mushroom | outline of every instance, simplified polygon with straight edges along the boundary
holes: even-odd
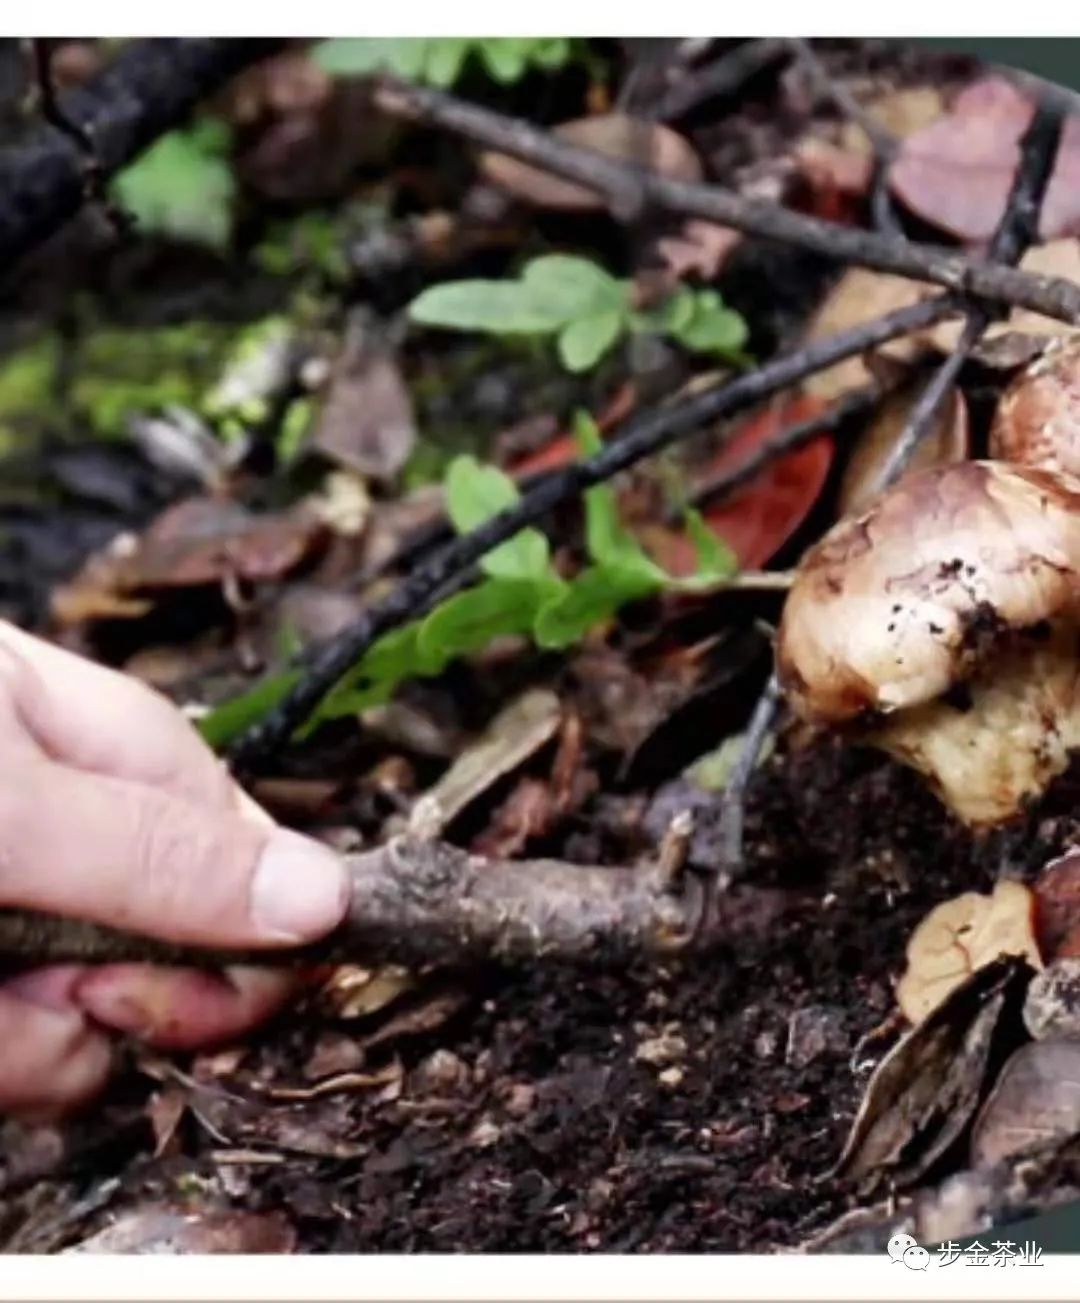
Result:
[[[983,460],[935,467],[907,477],[873,501],[862,514],[841,520],[802,560],[786,602],[776,645],[779,680],[795,713],[816,726],[844,726],[923,774],[953,813],[972,826],[997,824],[1015,814],[1066,767],[1069,750],[1080,741],[1080,479]]]
[[[1080,476],[1080,336],[1058,338],[1007,387],[1000,400],[990,434],[990,455],[1005,461]]]

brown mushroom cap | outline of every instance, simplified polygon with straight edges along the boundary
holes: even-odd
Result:
[[[1080,336],[1056,340],[1008,386],[1000,400],[990,434],[990,456],[1013,463],[1080,476]]]
[[[966,679],[1010,631],[1034,630],[1080,602],[1080,480],[993,462],[963,462],[912,474],[876,499],[861,515],[840,521],[803,559],[785,606],[777,644],[778,671],[791,705],[804,719],[834,724],[872,712],[884,714],[935,700]]]

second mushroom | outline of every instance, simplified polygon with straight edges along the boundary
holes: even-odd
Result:
[[[1080,480],[1048,471],[994,462],[964,462],[911,474],[877,499],[862,514],[842,520],[804,557],[785,606],[777,643],[778,675],[795,714],[819,726],[843,726],[924,774],[946,804],[969,825],[991,825],[1013,816],[1067,766],[1069,751],[1080,743]]]

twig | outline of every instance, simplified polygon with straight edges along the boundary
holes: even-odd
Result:
[[[282,43],[269,39],[152,39],[134,42],[92,83],[71,93],[54,106],[69,126],[64,131],[49,123],[20,144],[0,151],[0,270],[47,238],[77,212],[86,198],[85,143],[89,141],[102,184],[161,134],[180,122],[195,104],[245,66],[275,50]]]
[[[812,442],[823,434],[837,431],[853,418],[869,411],[880,399],[882,392],[880,386],[870,385],[846,395],[826,411],[791,425],[765,441],[741,462],[731,469],[717,473],[714,477],[696,487],[690,498],[690,505],[700,509],[713,504],[754,480],[764,468],[776,460]]]
[[[787,39],[775,37],[745,41],[701,70],[686,74],[661,97],[653,114],[658,121],[670,121],[683,117],[704,101],[733,95],[748,81],[769,66],[791,56]]]
[[[744,736],[739,756],[723,792],[720,805],[720,829],[721,861],[711,882],[712,897],[725,892],[742,869],[746,794],[765,741],[774,724],[782,704],[782,697],[777,675],[773,672],[759,698]]]
[[[1041,207],[1056,162],[1063,124],[1063,108],[1057,97],[1040,100],[1020,145],[1020,159],[1003,215],[991,240],[989,256],[993,262],[1016,263],[1036,234]],[[994,315],[986,304],[976,302],[968,306],[962,333],[952,353],[942,362],[922,392],[879,474],[878,487],[885,488],[903,474],[919,446],[934,427],[939,413],[960,372]]]
[[[841,359],[863,352],[900,335],[922,329],[956,312],[956,301],[946,296],[925,300],[828,339],[813,342],[731,382],[630,421],[621,435],[588,460],[572,464],[525,494],[519,502],[427,558],[386,597],[308,659],[304,674],[278,706],[240,738],[230,753],[235,769],[246,771],[290,738],[326,693],[386,631],[427,611],[436,592],[445,595],[461,587],[467,569],[494,547],[548,514],[553,508],[694,431],[706,423],[756,403]]]
[[[819,94],[830,99],[839,111],[862,130],[869,140],[873,158],[871,185],[871,212],[876,228],[882,233],[905,238],[892,206],[888,188],[888,172],[898,153],[898,141],[879,121],[856,100],[847,87],[833,78],[811,43],[803,38],[790,38],[790,44]]]
[[[625,216],[638,216],[649,203],[682,215],[695,216],[770,239],[802,247],[825,257],[938,284],[963,295],[1031,309],[1041,314],[1072,323],[1080,322],[1080,285],[1060,278],[1047,277],[963,256],[940,246],[918,244],[805,216],[765,201],[745,198],[715,186],[677,182],[558,139],[528,123],[474,105],[444,93],[384,77],[375,93],[377,105],[390,114],[452,130],[482,145],[510,155],[578,183],[603,196]]]
[[[670,864],[633,868],[584,867],[553,860],[512,862],[484,859],[442,842],[403,837],[371,851],[345,857],[352,881],[352,907],[346,920],[332,936],[313,946],[283,950],[212,951],[160,942],[79,920],[14,910],[0,911],[0,957],[9,962],[147,962],[216,967],[235,962],[293,966],[325,962],[397,963],[409,966],[497,961],[512,964],[549,960],[607,965],[678,951],[701,935],[702,886],[692,874],[672,874]]]

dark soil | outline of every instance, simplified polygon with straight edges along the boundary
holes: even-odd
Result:
[[[892,983],[902,966],[905,941],[923,912],[952,893],[988,887],[1005,861],[1024,872],[1067,840],[1074,827],[1054,814],[1076,796],[1076,777],[1066,776],[1025,828],[981,844],[948,820],[912,776],[871,755],[833,747],[774,762],[751,809],[752,876],[776,889],[743,888],[738,940],[689,961],[620,975],[557,971],[430,978],[411,1006],[432,1008],[448,992],[468,995],[456,1015],[432,1032],[394,1038],[369,1053],[362,1071],[373,1073],[400,1058],[400,1086],[277,1105],[259,1097],[258,1084],[303,1086],[305,1063],[332,1025],[310,1013],[268,1030],[238,1069],[196,1092],[168,1157],[150,1159],[139,1080],[129,1076],[84,1131],[94,1139],[85,1177],[55,1188],[70,1211],[47,1231],[61,1243],[93,1229],[78,1203],[115,1170],[122,1180],[107,1192],[108,1216],[158,1200],[286,1214],[306,1251],[764,1251],[797,1243],[851,1205],[848,1193],[828,1180],[870,1069],[891,1042]],[[339,1029],[358,1042],[394,1014],[385,1010],[366,1022],[340,1023]],[[102,1157],[103,1137],[116,1130],[114,1151]]]

